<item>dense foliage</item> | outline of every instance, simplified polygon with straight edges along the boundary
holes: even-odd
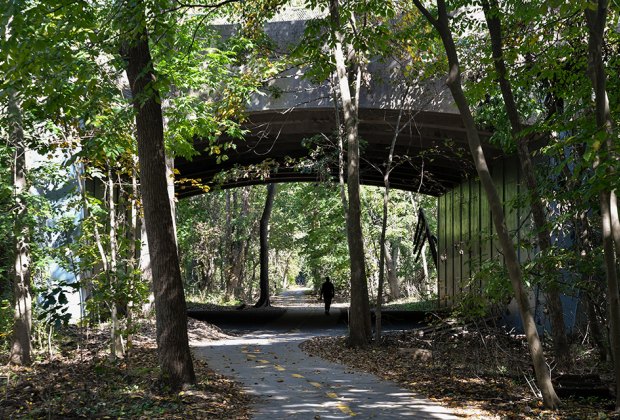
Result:
[[[258,225],[266,192],[265,187],[258,186],[210,193],[179,201],[177,209],[179,245],[185,282],[188,292],[215,302],[222,301],[234,264],[243,264],[242,294],[235,297],[246,302],[255,302],[258,291]],[[308,286],[317,289],[327,275],[333,279],[340,297],[346,298],[349,292],[348,255],[344,225],[344,214],[337,185],[328,183],[283,184],[279,187],[270,224],[270,271],[271,287],[276,291],[294,284],[298,274],[303,273]],[[431,217],[431,229],[436,233],[435,199],[410,193],[395,191],[390,203],[388,241],[390,249],[397,248],[398,261],[396,265],[400,281],[397,295],[413,299],[428,299],[435,288],[432,284],[421,285],[421,260],[415,262],[413,254],[413,235],[417,221],[416,208],[422,205]],[[366,262],[368,267],[372,294],[376,294],[378,275],[381,194],[380,189],[369,187],[363,190],[364,216],[364,231],[368,240]],[[234,252],[243,244],[245,258],[239,260]],[[243,201],[247,202],[245,211]]]

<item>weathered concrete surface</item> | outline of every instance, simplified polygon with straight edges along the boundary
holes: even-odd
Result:
[[[387,160],[391,142],[398,131],[390,182],[391,187],[438,196],[453,188],[475,172],[467,145],[466,131],[442,76],[424,80],[403,80],[407,60],[402,57],[396,59],[373,60],[369,63],[359,97],[359,135],[362,140],[360,170],[360,183],[367,185],[384,186],[382,169]],[[178,178],[187,180],[177,188],[176,194],[180,198],[202,193],[203,189],[196,187],[195,182],[205,186],[227,188],[274,182],[312,182],[338,179],[337,159],[319,169],[310,158],[312,149],[319,147],[321,156],[337,155],[337,147],[333,138],[337,128],[334,97],[330,80],[312,81],[303,77],[312,62],[286,70],[267,81],[261,92],[253,96],[247,108],[249,117],[243,128],[248,131],[243,141],[222,137],[223,142],[234,141],[237,149],[226,151],[228,159],[222,162],[207,153],[194,157],[191,162],[184,159],[177,159]],[[300,42],[308,20],[279,20],[265,24],[266,33],[272,40],[278,53],[285,54]],[[236,30],[234,25],[221,24],[214,27],[226,38]],[[490,161],[502,155],[501,150],[485,145],[485,151]],[[197,140],[195,150],[204,151],[209,142]],[[217,174],[226,171],[231,175],[226,179],[213,180]],[[481,131],[482,140],[490,138],[490,133]],[[266,171],[263,162],[267,160],[271,162]],[[307,140],[312,138],[315,145],[309,146]],[[238,172],[238,168],[255,168]]]

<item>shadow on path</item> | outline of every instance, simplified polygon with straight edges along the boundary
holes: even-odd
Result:
[[[285,330],[330,328],[339,325],[346,327],[348,323],[348,303],[333,303],[329,317],[325,315],[323,309],[323,303],[317,302],[316,297],[308,294],[310,289],[304,288],[298,288],[285,291],[273,299],[273,306],[266,308],[260,308],[246,307],[241,310],[230,309],[220,310],[189,310],[187,315],[195,319],[208,322],[224,329],[247,330],[261,329],[268,325],[270,329]],[[384,330],[397,329],[409,329],[419,327],[423,323],[426,313],[422,311],[415,311],[393,310],[382,310],[382,326]],[[370,311],[373,325],[374,325],[374,312]]]
[[[253,315],[228,316],[236,319],[235,332],[245,332],[236,338],[215,341],[191,342],[196,355],[206,360],[212,369],[241,381],[248,392],[257,396],[258,400],[254,407],[254,419],[340,419],[355,416],[359,418],[398,419],[403,417],[421,419],[447,419],[456,418],[449,410],[392,383],[381,380],[373,375],[354,371],[344,366],[306,355],[298,348],[301,342],[318,335],[346,335],[346,308],[333,308],[334,313],[328,317],[324,314],[320,305],[298,309],[290,307],[277,309],[234,311]],[[258,316],[258,311],[272,314]],[[244,319],[247,325],[241,325]]]

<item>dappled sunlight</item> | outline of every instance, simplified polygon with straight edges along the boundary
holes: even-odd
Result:
[[[375,376],[354,371],[346,367],[304,353],[299,347],[301,343],[317,335],[344,335],[346,331],[345,325],[330,329],[289,331],[277,330],[259,330],[228,339],[194,343],[193,349],[196,356],[205,359],[212,368],[224,374],[236,376],[237,380],[242,382],[249,393],[258,397],[255,419],[312,418],[319,416],[323,419],[340,419],[355,416],[362,418],[375,417],[385,419],[404,417],[426,419],[442,419],[455,418],[449,410],[423,399],[416,394],[397,387],[392,383],[381,381]]]
[[[198,342],[193,343],[194,347],[202,347],[206,346],[210,347],[217,346],[259,345],[266,346],[277,344],[295,342],[299,343],[316,335],[326,335],[324,334],[316,334],[310,335],[307,333],[297,332],[299,333],[283,333],[277,334],[273,332],[258,332],[228,339]]]

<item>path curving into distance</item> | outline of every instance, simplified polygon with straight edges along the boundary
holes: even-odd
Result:
[[[300,323],[298,313],[293,323],[286,323],[286,315],[261,326],[260,330],[251,331],[247,330],[237,337],[217,341],[191,342],[195,356],[205,359],[211,368],[242,383],[247,391],[257,397],[253,418],[259,420],[290,419],[342,419],[352,417],[375,419],[398,419],[402,418],[425,419],[453,419],[457,418],[449,409],[436,404],[393,383],[382,380],[373,375],[351,370],[345,366],[332,363],[316,357],[310,357],[299,348],[300,343],[316,335],[346,335],[346,324],[331,322],[320,326],[315,322],[307,324]],[[308,302],[304,295],[304,288],[287,292],[275,301],[283,305],[290,303],[311,305],[303,308],[304,313],[315,312],[326,318],[316,300]],[[295,313],[294,308],[288,305],[286,313]]]

